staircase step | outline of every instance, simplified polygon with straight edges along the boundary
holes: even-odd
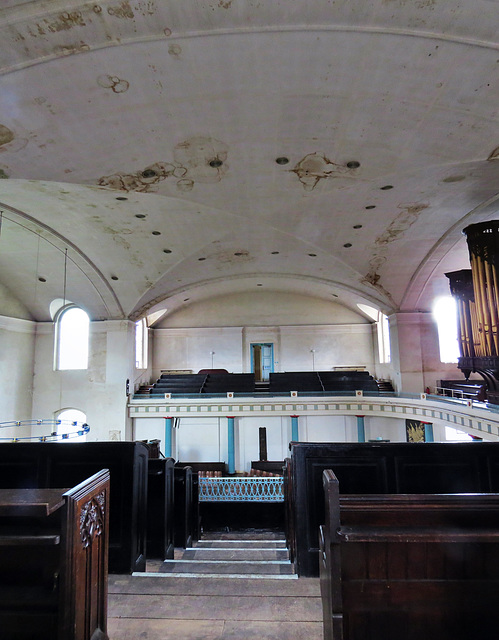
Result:
[[[237,548],[192,548],[185,551],[182,557],[183,560],[197,560],[228,561],[289,561],[289,554],[287,549],[269,549],[255,548],[251,549]]]
[[[165,560],[160,567],[159,572],[169,574],[173,573],[180,574],[200,574],[221,575],[225,574],[238,575],[247,575],[251,574],[264,575],[293,575],[293,567],[289,562],[273,561],[239,561],[235,562],[225,561],[204,561],[174,560]]]
[[[237,531],[220,531],[204,532],[202,537],[203,541],[223,540],[224,541],[233,540],[237,541],[246,540],[260,541],[262,540],[282,542],[285,546],[285,537],[282,531],[254,530],[245,530]]]
[[[286,550],[286,544],[285,540],[207,540],[204,539],[197,541],[194,548],[198,549],[207,548],[213,549],[218,548],[222,548],[226,549],[230,548],[249,549],[274,549],[278,550],[282,549]]]

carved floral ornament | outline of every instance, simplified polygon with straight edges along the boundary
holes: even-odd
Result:
[[[80,516],[80,537],[83,548],[86,548],[92,545],[94,538],[102,534],[104,525],[105,507],[105,492],[103,491],[83,505]]]

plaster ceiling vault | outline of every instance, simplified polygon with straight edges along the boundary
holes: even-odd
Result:
[[[83,306],[94,319],[136,318],[166,306],[170,312],[201,299],[263,288],[315,296],[354,308],[361,301],[388,312],[430,309],[434,295],[449,292],[445,271],[469,267],[463,227],[499,216],[499,0],[314,0],[287,2],[276,0],[111,0],[107,2],[2,0],[0,16],[0,284],[35,320],[50,320],[50,301],[63,296],[63,276],[66,272],[65,296]]]

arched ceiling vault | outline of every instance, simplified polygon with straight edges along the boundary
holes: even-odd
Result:
[[[469,266],[462,227],[496,217],[499,188],[499,49],[496,0],[462,0],[459,4],[435,0],[353,0],[292,2],[229,0],[166,2],[151,0],[111,0],[107,2],[3,0],[0,17],[0,282],[37,320],[48,320],[50,300],[65,296],[83,306],[94,319],[136,318],[166,305],[171,312],[188,301],[263,288],[317,296],[354,308],[363,301],[387,312],[430,309],[434,297],[449,290],[444,272]]]

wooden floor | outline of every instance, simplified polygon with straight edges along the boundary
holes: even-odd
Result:
[[[148,573],[134,576],[110,575],[109,583],[108,633],[111,640],[233,640],[323,640],[322,613],[318,579],[297,578],[279,548],[282,544],[260,538],[248,543],[248,536],[228,534],[221,537],[214,534],[206,537],[192,550],[177,550],[175,560],[163,565],[160,561],[148,563]]]

